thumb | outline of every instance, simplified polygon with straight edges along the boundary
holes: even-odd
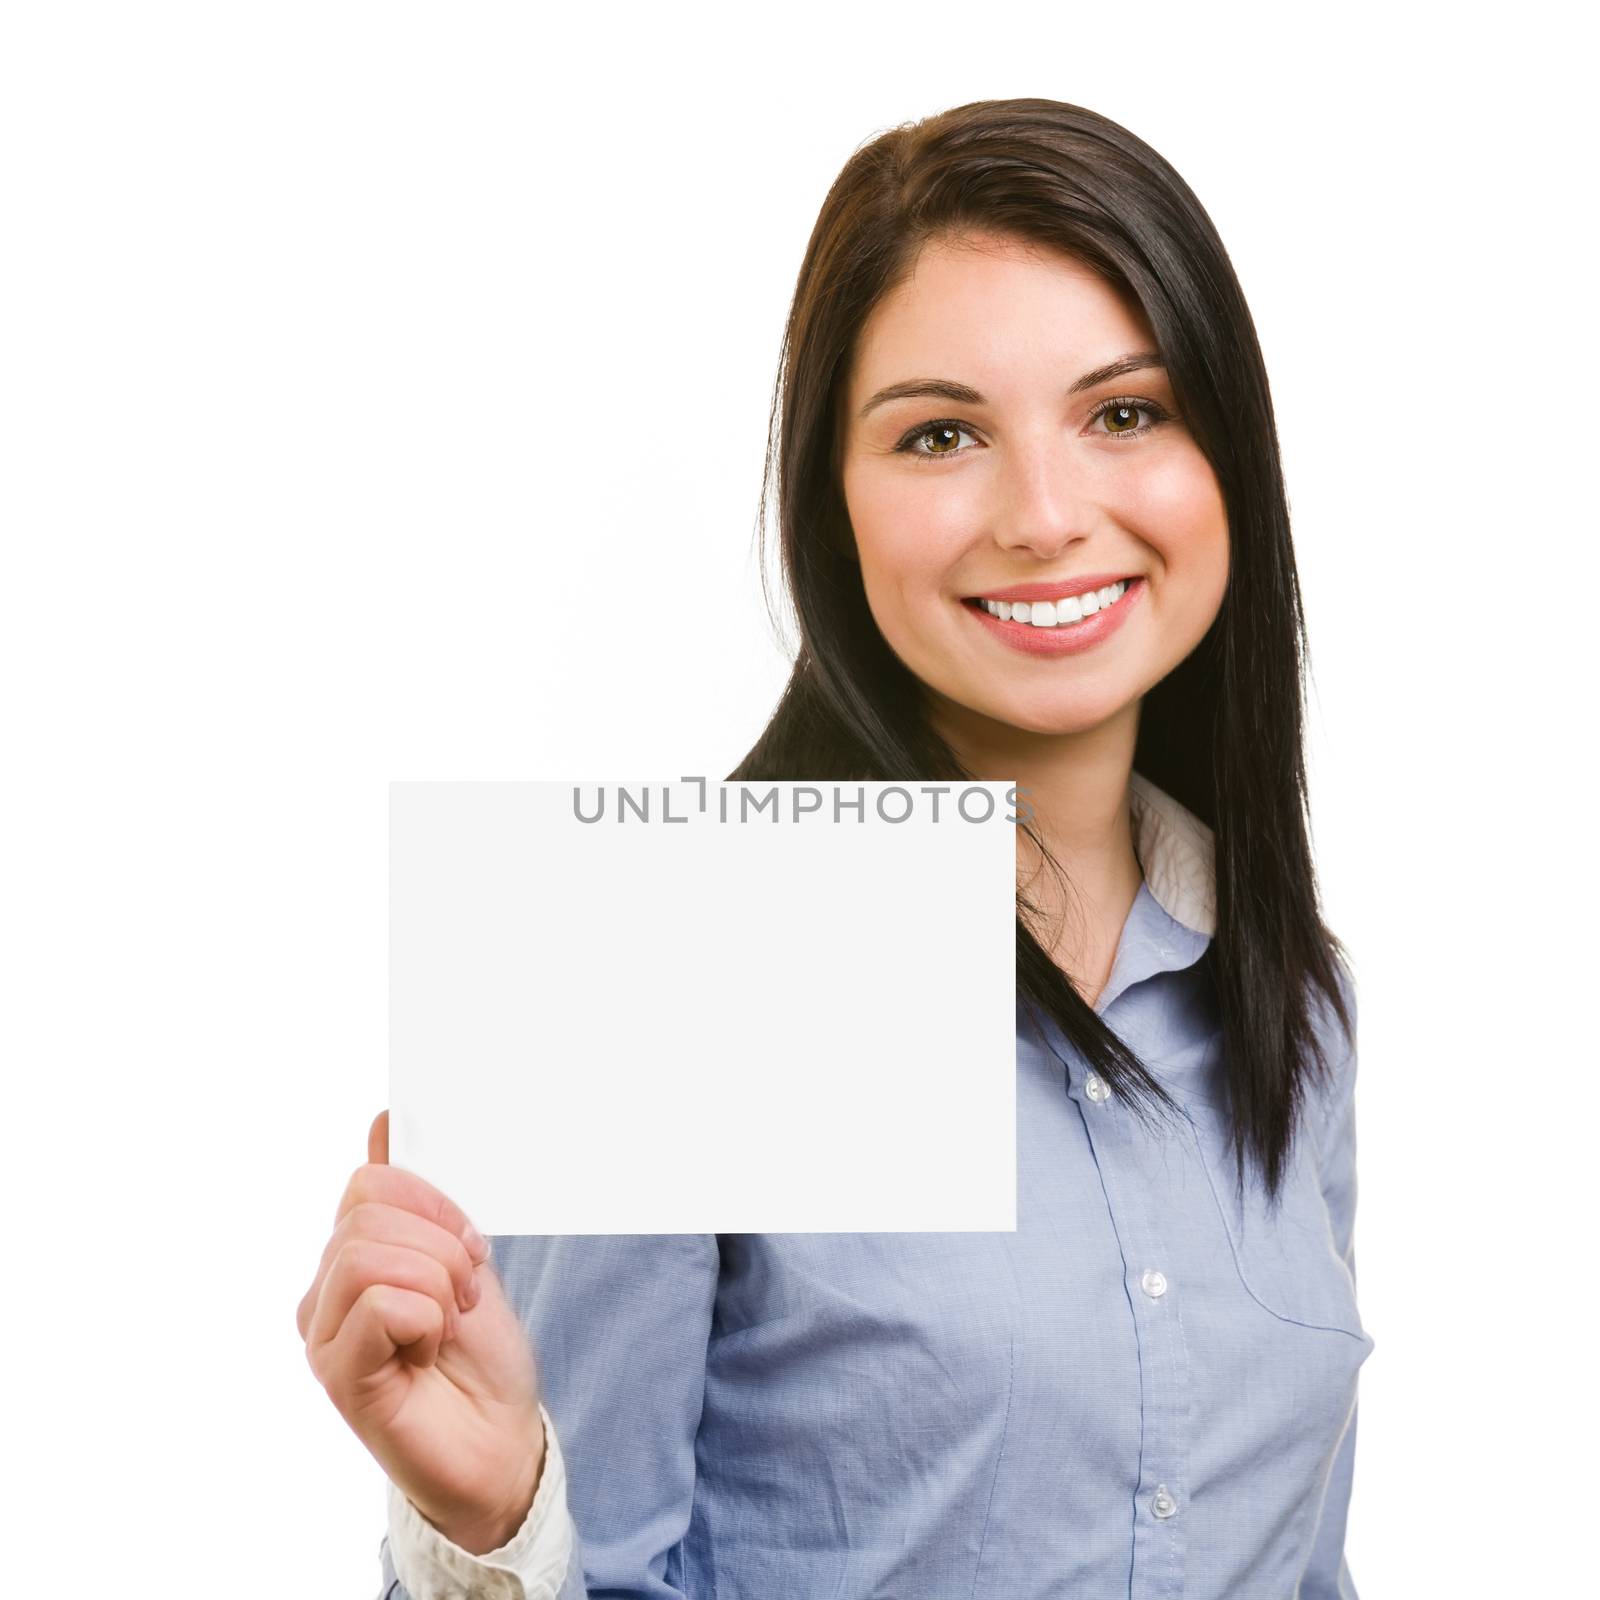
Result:
[[[386,1109],[377,1115],[370,1127],[368,1137],[368,1159],[370,1163],[387,1164],[389,1159],[389,1113]]]

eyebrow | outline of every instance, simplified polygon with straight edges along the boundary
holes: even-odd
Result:
[[[986,404],[984,397],[970,386],[950,380],[925,378],[908,380],[889,385],[875,393],[862,407],[857,416],[864,417],[881,404],[901,399],[923,397],[937,397],[968,405]],[[1068,393],[1076,395],[1100,384],[1135,371],[1154,369],[1165,370],[1165,363],[1158,352],[1133,352],[1083,374],[1069,386]]]

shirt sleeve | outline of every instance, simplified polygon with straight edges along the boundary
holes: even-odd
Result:
[[[694,1511],[695,1448],[705,1389],[705,1365],[721,1264],[716,1235],[662,1235],[497,1236],[489,1240],[496,1272],[534,1347],[540,1379],[549,1456],[525,1526],[501,1550],[475,1557],[451,1544],[391,1487],[389,1533],[381,1548],[385,1600],[586,1600],[591,1590],[613,1600],[684,1600],[683,1541]]]
[[[1318,1165],[1335,1247],[1355,1279],[1354,1224],[1357,1199],[1355,1089],[1358,1056],[1355,1047],[1356,996],[1350,974],[1341,966],[1339,978],[1352,1021],[1351,1038],[1339,1055],[1318,1144]],[[1343,1550],[1353,1481],[1358,1409],[1354,1405],[1332,1466],[1311,1557],[1298,1592],[1302,1600],[1359,1600]],[[1343,1040],[1336,1018],[1331,1021],[1337,1039]]]
[[[522,1526],[505,1545],[479,1556],[461,1549],[427,1520],[392,1481],[388,1486],[388,1532],[380,1551],[383,1584],[378,1600],[550,1600],[587,1600],[581,1572],[581,1551],[567,1506],[564,1462],[552,1420],[541,1405],[545,1434],[545,1456],[536,1497]]]

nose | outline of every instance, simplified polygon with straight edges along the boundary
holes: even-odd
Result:
[[[999,480],[999,491],[991,522],[996,545],[1009,551],[1028,552],[1044,561],[1054,560],[1078,542],[1090,537],[1099,513],[1089,485],[1058,438],[1015,448],[1009,453]]]

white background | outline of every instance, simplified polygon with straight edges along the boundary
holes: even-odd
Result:
[[[333,4],[8,6],[0,46],[3,573],[0,584],[5,1116],[8,1591],[364,1596],[376,1590],[382,1480],[306,1369],[293,1317],[385,1083],[385,787],[391,778],[724,774],[770,712],[785,666],[762,612],[750,544],[780,324],[817,205],[852,148],[886,126],[972,99],[1034,94],[1091,105],[1145,136],[1187,176],[1220,227],[1253,307],[1273,377],[1313,643],[1315,834],[1329,920],[1354,950],[1362,1000],[1360,1286],[1377,1352],[1365,1367],[1350,1559],[1364,1598],[1567,1593],[1594,1574],[1582,1530],[1592,1509],[1593,799],[1584,782],[1592,728],[1594,367],[1590,92],[1571,8],[993,5],[567,8]]]

